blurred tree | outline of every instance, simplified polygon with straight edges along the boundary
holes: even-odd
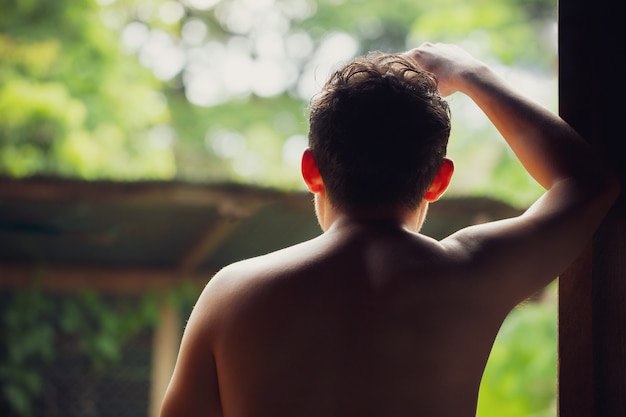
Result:
[[[174,178],[197,181],[241,181],[281,187],[299,187],[298,166],[300,152],[306,143],[306,104],[335,65],[367,50],[400,51],[417,45],[425,40],[460,42],[473,52],[503,65],[533,72],[534,89],[552,106],[555,94],[547,95],[545,85],[555,78],[555,2],[551,0],[468,0],[444,0],[435,2],[399,0],[391,7],[381,2],[329,0],[85,0],[49,2],[0,0],[0,162],[0,171],[15,176],[38,174],[79,176],[87,178]],[[506,200],[523,205],[538,194],[538,189],[503,147],[479,116],[454,132],[449,151],[460,166],[467,162],[469,174],[452,186],[452,193],[485,193],[495,176],[509,178],[515,184],[494,189]],[[451,98],[454,114],[468,113],[465,104],[454,107],[461,99]],[[492,148],[486,159],[480,159],[483,145]],[[519,78],[521,71],[508,69],[508,73]]]
[[[18,177],[36,174],[121,179],[147,177],[171,178],[176,174],[172,150],[152,138],[151,132],[170,117],[160,83],[132,57],[120,54],[118,35],[103,24],[100,7],[91,0],[70,0],[50,2],[0,0],[0,173]]]

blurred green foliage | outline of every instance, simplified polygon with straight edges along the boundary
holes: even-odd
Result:
[[[1,0],[0,9],[0,172],[15,177],[34,175],[69,176],[91,179],[100,178],[135,179],[146,177],[171,178],[175,175],[175,166],[171,153],[151,144],[147,137],[150,128],[169,119],[159,82],[132,57],[120,53],[119,34],[107,28],[100,19],[101,7],[91,0],[79,0],[47,2]]]
[[[51,386],[43,377],[47,368],[65,366],[58,363],[59,349],[68,349],[68,343],[75,352],[74,365],[86,363],[87,367],[83,372],[96,376],[108,367],[120,361],[124,344],[140,332],[153,327],[158,319],[159,304],[165,302],[177,308],[189,308],[198,296],[198,290],[187,285],[182,285],[164,294],[148,293],[138,297],[111,297],[92,292],[64,295],[45,292],[35,285],[30,289],[0,294],[0,333],[2,337],[0,348],[0,414],[4,416],[29,417],[34,415],[34,405]]]
[[[0,365],[0,378],[2,382],[2,390],[0,400],[0,405],[6,403],[7,407],[1,407],[8,415],[28,416],[32,414],[32,400],[41,393],[42,383],[39,373],[39,364],[49,362],[54,354],[53,348],[54,330],[50,325],[42,320],[50,311],[49,305],[42,297],[41,293],[16,294],[11,307],[3,311],[2,329],[3,341],[3,348]]]
[[[555,282],[546,289],[539,301],[523,303],[510,313],[503,324],[494,344],[481,384],[477,417],[556,417],[557,331],[557,305],[556,300],[557,286]]]
[[[16,177],[35,175],[68,176],[89,179],[174,179],[205,182],[232,181],[299,189],[298,156],[306,142],[307,126],[306,103],[336,63],[370,50],[402,51],[425,41],[458,42],[483,58],[503,66],[503,70],[525,71],[535,77],[535,89],[544,89],[539,80],[554,80],[556,55],[555,23],[556,5],[553,0],[442,0],[437,2],[398,0],[393,7],[377,1],[311,0],[60,0],[56,2],[0,0],[0,174]],[[518,205],[526,205],[540,192],[480,116],[472,123],[458,120],[449,152],[464,174],[449,192],[459,194],[492,194]],[[481,161],[479,147],[491,147],[489,158]],[[465,109],[455,109],[453,96],[453,117],[464,120]],[[510,184],[493,188],[499,178],[511,179]]]

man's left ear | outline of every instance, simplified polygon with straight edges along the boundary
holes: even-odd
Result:
[[[315,193],[321,192],[324,188],[323,182],[316,162],[312,153],[310,149],[307,148],[304,152],[302,156],[301,167],[301,173],[305,183],[310,192]]]
[[[431,185],[427,190],[424,196],[424,199],[429,202],[434,202],[438,200],[444,193],[448,187],[450,183],[454,170],[454,165],[453,161],[445,157],[441,166]]]

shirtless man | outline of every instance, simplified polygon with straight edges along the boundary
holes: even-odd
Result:
[[[209,282],[195,306],[185,330],[176,367],[162,406],[162,417],[220,416],[229,417],[474,417],[480,381],[494,339],[504,318],[517,304],[552,281],[582,250],[620,192],[616,179],[606,171],[594,152],[563,120],[513,91],[487,66],[453,45],[426,44],[401,55],[371,55],[349,64],[333,75],[318,97],[312,101],[310,143],[302,158],[302,176],[315,198],[315,209],[324,234],[307,242],[224,268]],[[454,164],[444,157],[449,130],[448,107],[436,91],[444,96],[458,91],[469,96],[492,121],[530,174],[547,190],[522,216],[463,229],[439,242],[418,233],[429,203],[438,199],[447,188]]]

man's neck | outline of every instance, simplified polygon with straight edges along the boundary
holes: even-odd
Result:
[[[323,212],[325,217],[319,219],[324,231],[336,231],[347,228],[354,227],[360,227],[387,228],[391,229],[395,228],[407,230],[418,233],[424,221],[428,205],[428,202],[423,202],[419,207],[413,210],[402,210],[383,208],[363,208],[355,210],[338,210],[332,207],[326,207]]]

